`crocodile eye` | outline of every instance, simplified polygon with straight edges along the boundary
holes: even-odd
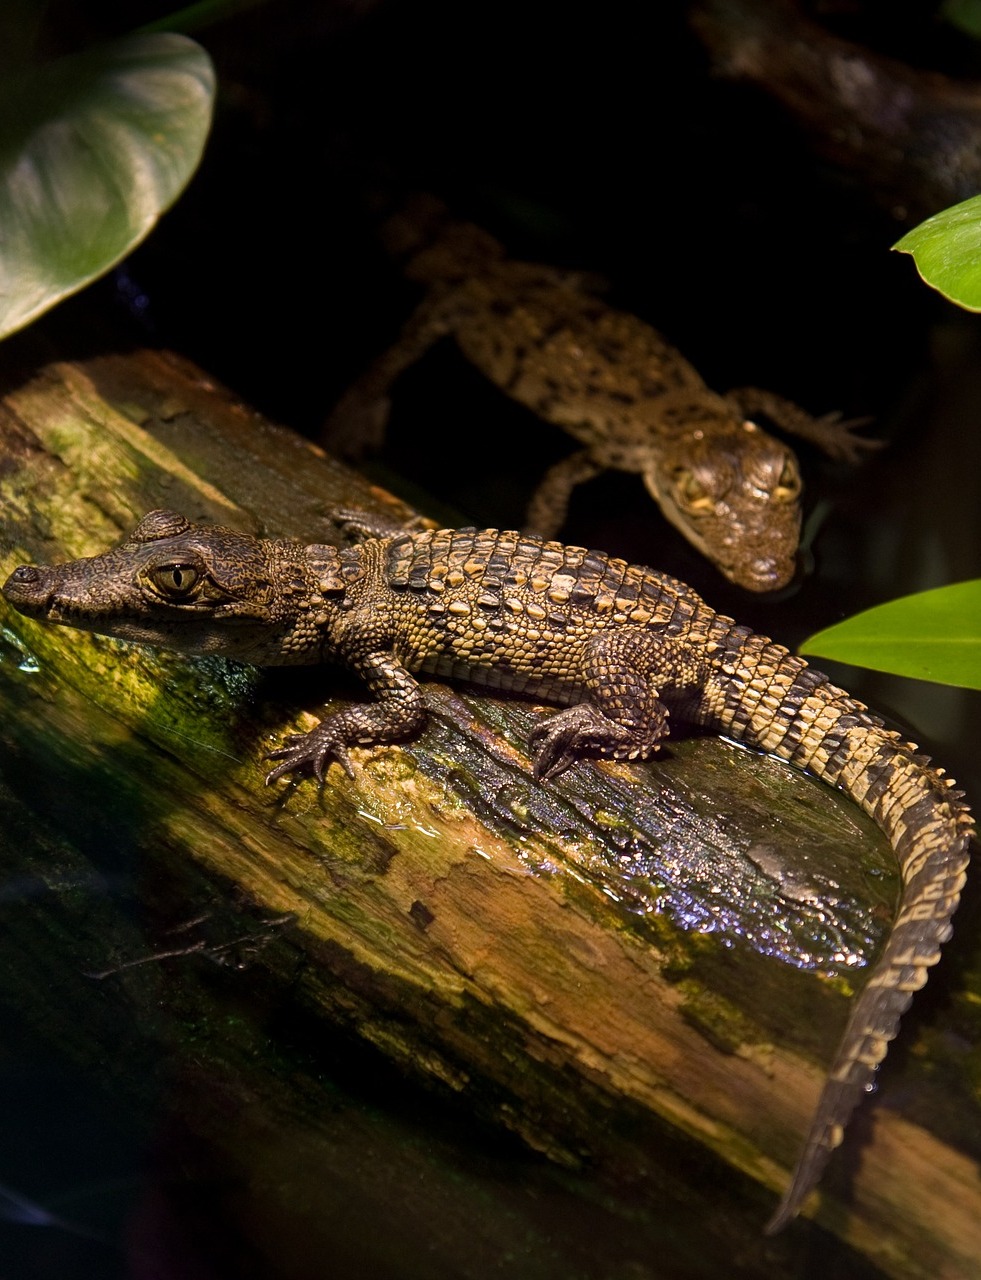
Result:
[[[796,498],[801,490],[801,479],[794,464],[788,460],[784,465],[778,481],[773,491],[773,497],[779,501],[790,501]]]
[[[185,563],[168,563],[152,569],[149,576],[153,584],[160,593],[174,599],[182,599],[188,597],[199,581],[201,575],[195,566]]]
[[[682,469],[675,473],[676,494],[679,500],[690,513],[701,514],[709,512],[713,509],[713,501],[707,490],[691,471],[686,469]]]

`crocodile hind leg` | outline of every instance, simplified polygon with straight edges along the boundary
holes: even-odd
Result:
[[[659,629],[650,627],[601,632],[590,640],[583,662],[587,698],[543,719],[532,732],[528,741],[534,752],[534,774],[539,781],[555,777],[584,755],[624,760],[649,759],[668,734],[669,709],[661,694],[664,687],[676,691],[697,679],[698,661],[680,644],[659,634]]]

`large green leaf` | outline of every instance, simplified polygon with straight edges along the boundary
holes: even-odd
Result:
[[[911,595],[882,604],[817,633],[800,644],[800,652],[923,680],[981,690],[981,578]]]
[[[199,45],[180,34],[134,34],[110,45],[57,60],[8,81],[0,90],[0,338],[24,326],[52,305],[108,270],[146,236],[162,213],[180,194],[199,162],[209,130],[214,94],[214,74],[209,57]]]
[[[981,0],[943,0],[939,13],[944,20],[975,38],[981,39]]]
[[[892,248],[898,251],[911,253],[921,278],[951,301],[968,310],[981,311],[981,194],[935,214],[904,235]]]

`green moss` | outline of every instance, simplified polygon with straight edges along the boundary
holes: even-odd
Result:
[[[718,1050],[728,1053],[736,1053],[750,1044],[762,1044],[757,1027],[744,1013],[722,996],[705,988],[697,980],[688,978],[678,983],[678,989],[684,996],[681,1012],[685,1019],[693,1026]]]

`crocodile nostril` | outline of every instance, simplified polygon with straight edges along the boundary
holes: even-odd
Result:
[[[49,574],[41,567],[32,565],[22,565],[13,570],[2,587],[2,593],[7,602],[19,611],[32,616],[37,616],[39,611],[45,608],[50,597],[52,585]]]
[[[33,584],[40,581],[40,572],[37,567],[30,565],[22,565],[13,570],[10,576],[10,581],[14,581],[24,584]]]

